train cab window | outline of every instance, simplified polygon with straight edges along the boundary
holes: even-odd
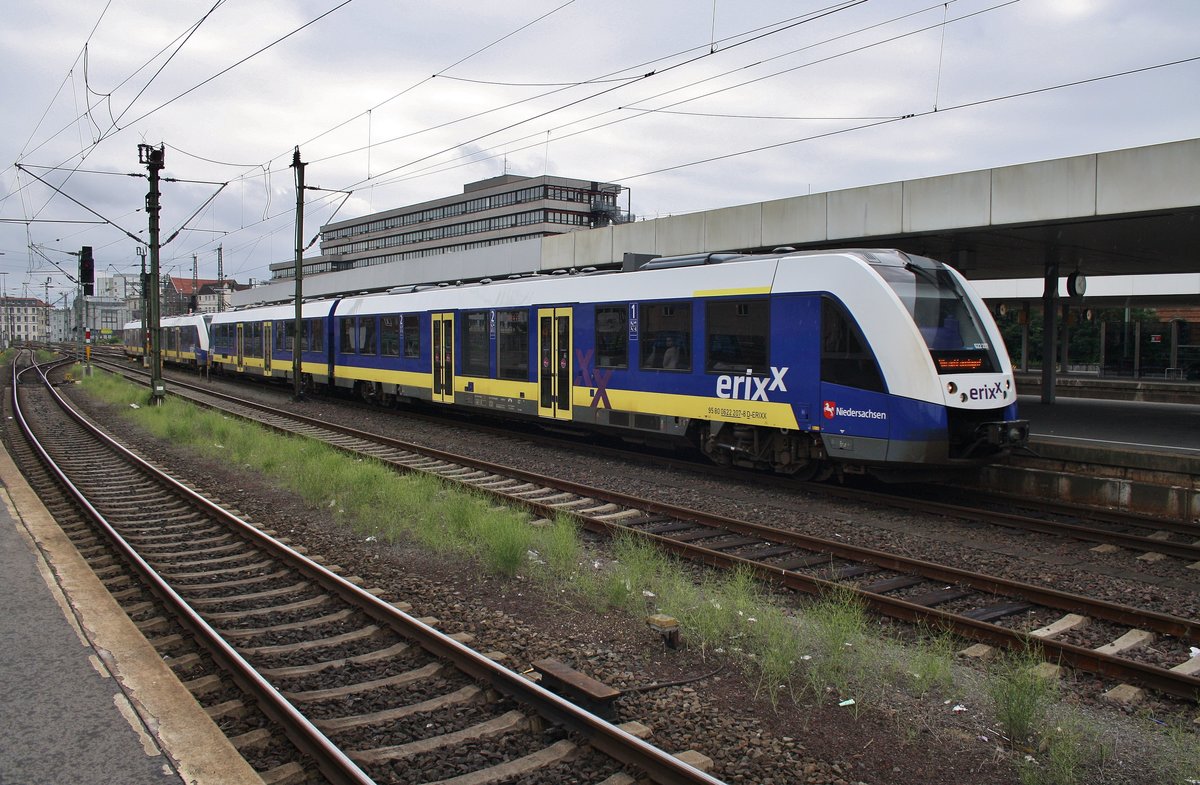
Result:
[[[380,321],[380,351],[383,356],[399,357],[402,340],[401,329],[401,320],[398,314],[381,316]]]
[[[358,323],[359,339],[358,346],[360,354],[369,355],[375,355],[378,353],[377,340],[377,324],[376,317],[372,316],[358,318]]]
[[[199,343],[197,326],[190,325],[181,329],[181,349],[185,352],[196,352]]]
[[[992,372],[999,367],[998,357],[987,336],[987,331],[978,313],[958,281],[944,265],[922,257],[907,257],[908,261],[902,266],[876,264],[875,269],[896,293],[913,319],[929,351],[940,374],[973,372],[980,373]]]
[[[626,305],[614,307],[597,307],[595,314],[595,331],[596,367],[615,368],[628,368],[628,319]]]
[[[850,318],[841,304],[829,297],[822,297],[822,332],[821,377],[822,381],[871,391],[886,392],[875,357],[864,340],[858,327]]]
[[[338,321],[340,352],[348,354],[357,353],[357,340],[358,336],[354,317],[339,317]]]
[[[420,321],[418,316],[414,314],[405,314],[402,319],[404,356],[407,358],[418,358],[420,355]]]
[[[640,367],[644,369],[657,369],[690,371],[692,366],[690,352],[692,333],[692,311],[690,303],[642,303],[640,307]]]
[[[527,309],[497,311],[497,379],[529,380],[529,362],[530,348],[528,322],[529,314]]]
[[[488,311],[463,312],[462,319],[462,339],[459,346],[463,375],[488,377],[490,367],[488,321]]]
[[[749,373],[753,375],[766,375],[769,370],[769,304],[766,299],[709,301],[706,305],[706,325],[705,344],[707,352],[705,370],[710,373]]]

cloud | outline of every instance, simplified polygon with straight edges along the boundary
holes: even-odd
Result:
[[[184,40],[213,5],[212,0],[113,4],[107,8],[74,0],[48,0],[9,8],[0,35],[0,87],[7,99],[0,121],[0,218],[92,221],[95,217],[7,165],[79,167],[64,190],[126,230],[144,233],[146,181],[120,175],[146,172],[137,159],[137,144],[167,144],[167,176],[229,184],[163,254],[189,271],[195,253],[205,278],[215,275],[216,247],[222,245],[226,273],[266,280],[268,264],[292,257],[295,194],[290,155],[299,144],[311,185],[356,192],[336,214],[338,220],[461,192],[462,184],[502,173],[553,174],[611,181],[655,171],[627,182],[634,213],[649,217],[1194,137],[1200,106],[1187,100],[1200,76],[1196,62],[1002,101],[1002,97],[1195,56],[1191,34],[1200,20],[1200,5],[1183,0],[1152,3],[962,0],[945,5],[911,0],[861,4],[767,35],[807,9],[782,0],[752,3],[534,2],[349,3],[277,44],[271,44],[339,5],[338,0],[223,3]],[[117,266],[135,267],[134,242],[113,226],[0,222],[0,268],[19,273],[41,266],[25,248],[30,241],[60,259],[81,244],[92,244]],[[176,229],[217,186],[176,182],[163,185],[164,229]],[[306,236],[332,216],[342,195],[308,192]],[[555,88],[617,74],[644,77],[628,84],[602,82]],[[916,116],[870,128],[872,118]],[[66,176],[35,170],[57,183]]]

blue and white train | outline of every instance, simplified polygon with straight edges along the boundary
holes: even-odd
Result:
[[[209,342],[208,323],[211,317],[207,315],[166,316],[160,320],[161,334],[161,353],[164,362],[201,369],[207,367]],[[149,351],[149,335],[138,320],[123,325],[123,343],[127,357],[144,357]]]
[[[719,254],[656,258],[637,270],[529,276],[468,284],[406,287],[385,293],[303,303],[301,372],[306,389],[334,388],[385,404],[418,402],[617,433],[630,441],[686,441],[717,462],[809,477],[839,471],[891,474],[923,467],[971,464],[1027,443],[1028,424],[1017,419],[1013,371],[997,328],[984,304],[961,275],[943,263],[893,250],[838,250],[757,255]],[[295,306],[284,305],[213,314],[208,319],[207,363],[215,370],[292,382]]]

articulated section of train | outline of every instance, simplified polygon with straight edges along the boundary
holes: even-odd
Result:
[[[1012,366],[990,313],[962,276],[943,263],[893,250],[846,250],[758,255],[714,254],[654,259],[636,271],[525,276],[470,284],[404,287],[385,293],[303,303],[300,340],[302,382],[307,389],[340,390],[386,405],[421,402],[567,426],[612,431],[634,442],[689,443],[716,462],[809,477],[847,471],[894,475],[921,468],[969,465],[1026,444],[1029,427],[1017,417]],[[295,310],[292,304],[162,320],[163,360],[292,383]],[[127,353],[145,353],[145,330],[136,322],[125,327]]]

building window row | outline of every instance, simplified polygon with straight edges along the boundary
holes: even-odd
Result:
[[[541,234],[528,234],[481,241],[476,241],[386,254],[353,260],[353,269],[468,250],[514,242],[518,242],[541,237]],[[312,264],[305,264],[304,269],[306,275],[335,270],[348,269],[340,265],[335,267],[331,262],[326,261]],[[294,265],[274,271],[273,279],[294,279]]]
[[[607,206],[615,206],[616,193],[611,191],[597,192],[584,189],[555,186],[536,186],[418,211],[331,230],[324,233],[323,240],[328,242],[361,234],[377,232],[529,202],[546,199],[581,203],[590,205],[597,200]]]
[[[575,215],[576,219],[569,222],[575,225],[589,225],[590,217],[586,214],[571,214],[558,211],[536,210],[445,226],[431,228],[351,243],[327,250],[326,253],[332,255],[342,255],[429,241],[433,241],[466,235],[500,230],[515,227],[550,222],[549,214]],[[569,223],[565,219],[553,221],[559,223]]]
[[[346,227],[325,233],[323,240],[328,241],[365,233],[371,233],[498,208],[545,198],[545,186],[538,186],[464,201],[457,203],[386,218]]]

